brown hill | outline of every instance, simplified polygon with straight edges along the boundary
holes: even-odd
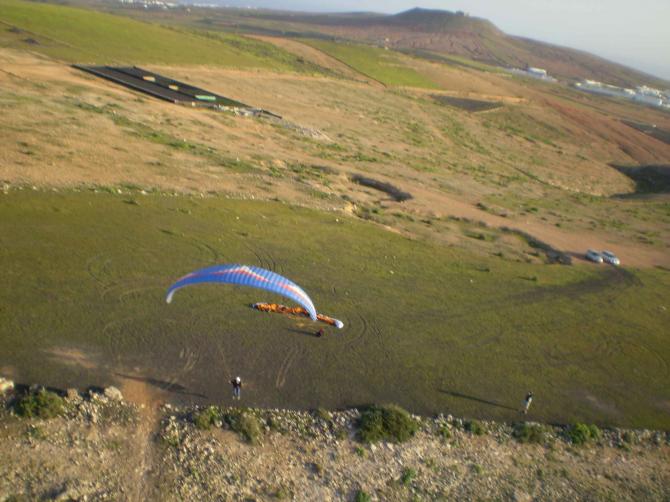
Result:
[[[256,11],[233,14],[229,10],[225,16],[229,22],[238,15],[241,22],[234,22],[235,26],[244,30],[265,32],[279,30],[284,34],[314,36],[318,33],[335,37],[383,45],[397,50],[426,51],[459,55],[489,64],[506,67],[538,66],[547,69],[549,73],[563,79],[576,80],[587,78],[599,80],[617,85],[630,86],[645,84],[665,88],[670,86],[669,82],[582,51],[505,34],[488,20],[470,16],[464,13],[416,8],[393,15],[387,15],[366,13],[355,14],[317,14]]]

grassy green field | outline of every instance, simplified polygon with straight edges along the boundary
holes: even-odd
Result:
[[[258,68],[297,71],[319,71],[317,67],[298,61],[296,57],[270,44],[234,35],[164,27],[156,24],[142,22],[123,17],[77,8],[16,0],[1,0],[0,5],[0,46],[27,49],[70,62],[133,64],[147,63],[162,64],[211,65],[241,68]]]
[[[437,84],[408,65],[408,57],[394,51],[388,51],[380,48],[358,44],[330,42],[322,40],[309,39],[301,41],[320,50],[341,61],[363,74],[388,86],[403,86],[436,89],[440,88]]]
[[[449,412],[460,415],[515,420],[525,391],[532,390],[536,396],[530,419],[668,428],[670,340],[667,335],[670,273],[657,269],[640,271],[590,266],[532,265],[487,258],[407,239],[366,222],[280,204],[131,192],[99,191],[12,191],[0,196],[0,265],[5,285],[0,292],[0,370],[25,383],[40,382],[61,387],[114,384],[123,386],[124,378],[144,379],[149,385],[170,386],[174,400],[228,402],[227,380],[238,373],[246,380],[244,404],[276,407],[333,407],[392,401],[421,413]],[[304,287],[320,311],[345,321],[345,329],[314,338],[315,326],[308,321],[253,311],[249,303],[279,299],[257,290],[205,285],[179,291],[171,305],[165,304],[164,293],[173,280],[198,267],[229,262],[259,265],[283,273]]]

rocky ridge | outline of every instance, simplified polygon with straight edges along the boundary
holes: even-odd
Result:
[[[384,441],[368,444],[359,439],[360,410],[328,411],[269,410],[219,407],[176,407],[167,403],[149,410],[124,401],[119,390],[110,387],[81,394],[75,390],[65,392],[63,414],[50,420],[19,417],[13,409],[14,393],[9,389],[0,412],[0,500],[448,500],[494,499],[516,501],[545,500],[667,500],[670,495],[670,433],[659,431],[613,429],[597,430],[580,445],[575,427],[550,426],[528,422],[512,424],[470,420],[444,415],[432,418],[412,416],[419,428],[413,438],[403,443]]]

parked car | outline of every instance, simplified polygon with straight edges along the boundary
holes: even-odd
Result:
[[[620,261],[618,257],[613,253],[609,251],[603,251],[601,254],[602,258],[605,262],[616,266],[620,265]]]
[[[596,263],[603,263],[603,256],[598,252],[594,250],[590,249],[589,249],[586,254],[586,259],[587,259]]]

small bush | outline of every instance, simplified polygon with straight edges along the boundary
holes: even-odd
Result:
[[[411,482],[416,476],[417,474],[415,470],[411,468],[405,468],[402,473],[401,476],[400,481],[403,486],[408,486]]]
[[[229,413],[223,416],[224,421],[229,425],[230,429],[244,437],[250,444],[256,444],[262,435],[261,426],[259,419],[251,413],[243,412],[239,412],[235,413]]]
[[[394,405],[387,405],[385,406],[372,406],[363,412],[359,422],[359,438],[364,442],[369,443],[383,440],[397,442],[403,442],[413,437],[418,429],[418,423],[403,409]]]
[[[576,445],[580,445],[585,444],[591,441],[596,441],[600,439],[602,435],[600,429],[594,424],[589,425],[581,423],[575,423],[567,428],[566,435],[570,442]]]
[[[473,420],[466,422],[464,426],[465,430],[469,432],[474,435],[482,435],[486,433],[486,429],[484,425],[480,422],[476,420]]]
[[[628,431],[624,431],[621,436],[622,441],[627,444],[634,444],[638,441],[637,440],[635,436],[632,432]]]
[[[441,438],[446,441],[452,437],[452,433],[450,429],[445,425],[443,425],[438,429],[438,433]]]
[[[540,444],[545,442],[546,436],[544,427],[537,424],[519,423],[514,425],[513,434],[512,434],[515,439],[521,443],[533,443]]]
[[[287,499],[291,497],[291,493],[287,488],[283,487],[279,487],[274,494],[275,498],[280,499],[278,500],[283,500]]]
[[[194,417],[194,423],[197,428],[201,430],[209,430],[214,425],[217,420],[221,420],[221,415],[220,410],[213,406],[209,406],[209,407],[202,411],[197,413]]]
[[[328,424],[332,424],[332,414],[327,410],[323,408],[319,407],[315,412],[315,416]]]
[[[38,417],[44,419],[50,419],[62,414],[64,410],[64,402],[62,398],[53,392],[42,389],[35,393],[30,393],[20,398],[16,404],[15,408],[18,415],[28,418]]]
[[[371,502],[371,496],[364,491],[362,490],[358,490],[355,495],[354,500],[356,502]]]

